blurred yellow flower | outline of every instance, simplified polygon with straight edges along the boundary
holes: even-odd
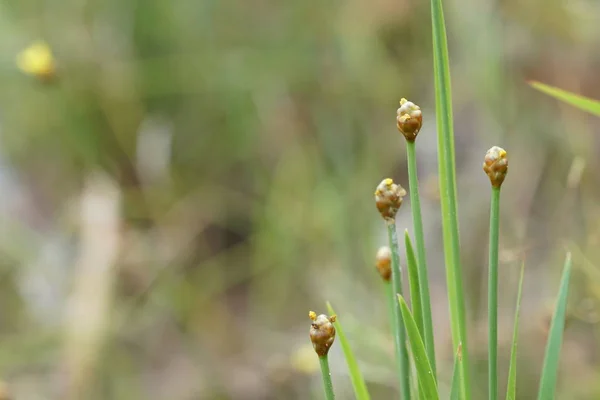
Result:
[[[47,80],[53,78],[55,74],[55,59],[49,46],[44,41],[36,41],[17,55],[17,59],[16,60],[18,68],[23,72],[27,74],[43,80]]]
[[[305,374],[311,374],[317,371],[319,368],[318,358],[315,355],[314,350],[312,346],[307,344],[297,349],[291,356],[291,360],[292,367],[296,370]]]

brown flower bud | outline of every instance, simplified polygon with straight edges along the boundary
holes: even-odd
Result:
[[[422,126],[422,113],[419,106],[403,98],[400,100],[400,107],[397,111],[397,128],[405,137],[409,141],[414,142]]]
[[[499,188],[502,184],[507,174],[508,164],[507,154],[505,150],[499,147],[495,146],[487,151],[483,165],[483,169],[488,176],[493,187]]]
[[[390,281],[392,272],[391,267],[391,258],[392,254],[390,248],[387,246],[381,246],[377,252],[376,257],[376,267],[378,271],[381,276],[385,281]]]
[[[309,317],[313,322],[311,326],[309,335],[315,351],[320,357],[326,356],[335,339],[335,329],[333,323],[336,319],[335,315],[328,317],[323,314],[317,316],[314,311],[309,311]]]
[[[392,179],[388,178],[382,181],[376,188],[375,195],[376,206],[383,218],[389,223],[394,222],[396,214],[402,203],[403,196],[406,196],[406,191],[399,185],[394,183]]]

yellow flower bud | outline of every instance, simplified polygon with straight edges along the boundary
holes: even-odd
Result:
[[[488,176],[493,187],[499,188],[502,184],[507,174],[508,164],[507,154],[505,150],[499,147],[495,146],[487,150],[483,165],[483,169]]]
[[[397,129],[405,136],[406,140],[413,142],[415,140],[422,126],[422,113],[419,106],[403,98],[400,102],[400,107],[397,111]]]
[[[388,178],[382,181],[376,188],[375,195],[376,206],[383,218],[388,222],[394,222],[396,214],[402,203],[403,198],[406,194],[406,191],[399,185],[394,183],[392,179]]]

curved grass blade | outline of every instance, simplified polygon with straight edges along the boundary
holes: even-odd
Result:
[[[597,116],[600,116],[600,101],[589,98],[548,85],[535,81],[529,81],[529,85],[538,90],[548,95],[573,106],[581,110],[588,112]]]
[[[405,243],[407,266],[409,274],[410,295],[412,311],[414,318],[420,333],[423,338],[425,337],[423,329],[423,313],[421,303],[421,287],[419,277],[418,265],[416,259],[413,246],[407,230],[405,230]]]
[[[355,395],[357,400],[370,400],[370,396],[367,389],[365,381],[350,345],[340,323],[340,319],[338,314],[334,310],[329,302],[326,302],[329,315],[337,315],[337,320],[333,323],[342,348],[348,367],[351,380]]]
[[[455,357],[452,379],[451,389],[450,396],[450,400],[460,400],[460,364],[462,361],[462,346],[463,345],[459,344]]]
[[[402,315],[409,340],[411,351],[417,372],[422,398],[429,400],[439,400],[439,396],[435,379],[430,362],[428,360],[424,344],[412,314],[409,309],[403,297],[398,294],[398,299],[402,313]]]
[[[549,333],[538,395],[538,400],[553,400],[555,396],[556,383],[558,372],[559,359],[565,322],[567,301],[571,268],[571,254],[567,253],[560,286],[556,307],[553,315]]]
[[[524,262],[521,267],[517,299],[516,305],[514,327],[512,343],[507,388],[506,400],[516,400],[516,391],[517,349],[520,307],[522,295],[522,289],[524,273]]]
[[[460,244],[458,220],[454,137],[453,128],[451,89],[447,40],[442,4],[442,0],[430,0],[431,4],[433,51],[434,66],[438,154],[439,184],[440,190],[444,249],[452,336],[454,347],[462,343],[463,362],[461,364],[461,391],[466,400],[470,400],[471,396],[466,318],[462,273],[460,259]]]

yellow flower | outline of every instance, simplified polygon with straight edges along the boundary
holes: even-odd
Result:
[[[17,55],[16,63],[19,69],[26,74],[30,75],[43,80],[48,80],[54,77],[55,73],[55,59],[49,46],[44,41],[36,41]]]

